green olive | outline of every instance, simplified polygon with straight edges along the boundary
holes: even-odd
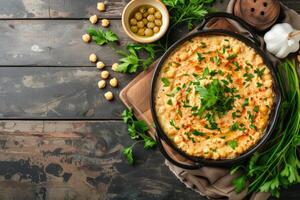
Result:
[[[136,12],[135,15],[135,17],[138,21],[142,19],[143,15],[142,17],[142,13],[138,12]]]
[[[140,28],[137,33],[138,35],[143,36],[145,35],[145,29],[144,28]]]
[[[146,27],[146,24],[147,26],[148,20],[146,18],[143,18],[142,21]]]
[[[139,9],[139,12],[144,13],[148,10],[147,9],[145,6],[141,6]]]
[[[158,11],[157,10],[154,14],[155,18],[157,19],[161,19],[162,18],[162,14]]]
[[[153,29],[155,26],[156,25],[152,22],[148,22],[147,25],[148,28]]]
[[[143,13],[143,17],[146,18],[149,14],[150,13],[147,12]]]
[[[154,15],[148,15],[147,19],[149,22],[153,22],[155,19]]]
[[[156,25],[153,29],[154,33],[158,33],[160,30],[161,29],[157,26]]]
[[[138,27],[136,26],[131,26],[130,28],[133,33],[137,33],[138,29]]]
[[[143,28],[145,26],[143,22],[144,21],[141,21],[137,22],[137,27],[139,28]]]
[[[155,25],[160,26],[162,25],[162,21],[159,19],[157,19],[154,21]]]
[[[150,7],[148,10],[149,15],[150,14],[154,14],[155,12],[155,8],[154,7]]]
[[[137,24],[137,20],[135,18],[131,18],[133,19],[130,19],[130,24],[132,25],[136,25]]]
[[[145,36],[149,37],[153,35],[153,30],[148,28],[145,30]]]

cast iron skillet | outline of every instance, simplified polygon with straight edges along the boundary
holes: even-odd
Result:
[[[151,97],[151,108],[152,114],[156,128],[156,138],[159,146],[162,153],[166,158],[168,160],[179,167],[187,169],[198,169],[204,165],[211,166],[225,166],[229,167],[244,160],[253,154],[259,148],[266,142],[272,133],[278,117],[278,111],[280,106],[281,100],[281,95],[277,80],[275,74],[275,70],[267,55],[260,49],[260,44],[259,40],[257,36],[254,32],[251,26],[245,22],[241,19],[235,16],[228,13],[214,13],[206,16],[201,24],[194,33],[192,33],[181,39],[171,46],[164,54],[161,58],[154,73],[152,80]],[[165,61],[172,52],[178,47],[185,42],[197,36],[206,36],[208,35],[223,35],[232,37],[239,40],[255,50],[263,59],[266,66],[270,69],[273,80],[273,88],[275,95],[275,100],[274,105],[271,112],[269,122],[264,134],[257,144],[252,147],[248,151],[233,159],[215,160],[202,158],[188,155],[177,147],[168,137],[163,131],[158,121],[157,114],[155,110],[155,90],[158,76],[163,65]],[[228,18],[237,22],[245,28],[250,34],[249,38],[237,33],[228,30],[218,29],[202,30],[209,20],[216,17],[223,17]],[[162,144],[162,140],[169,146],[183,157],[193,164],[184,164],[175,160],[171,158],[165,150]]]

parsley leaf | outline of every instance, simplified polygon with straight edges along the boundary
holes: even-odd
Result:
[[[227,58],[227,60],[231,60],[237,57],[237,54],[236,53],[229,55]]]
[[[228,141],[228,144],[234,151],[238,145],[237,141],[235,140],[230,140],[232,141]]]
[[[206,135],[202,132],[195,130],[191,133],[194,135],[199,136],[203,136]]]
[[[106,32],[104,29],[100,28],[99,27],[98,31],[91,27],[90,26],[87,30],[88,34],[92,36],[92,40],[96,42],[96,44],[101,45],[108,44],[106,43],[114,42],[119,40],[118,36],[110,29],[109,28]]]
[[[146,135],[146,134],[149,129],[145,121],[135,119],[133,114],[131,110],[130,109],[126,109],[121,115],[123,119],[123,121],[127,124],[128,128],[128,133],[131,139],[135,140],[139,140],[132,145],[123,149],[123,154],[126,158],[129,164],[133,164],[134,160],[133,153],[133,149],[135,145],[136,144],[140,141],[144,141],[144,148],[147,149],[153,148],[156,144],[156,141],[154,140],[150,137]]]
[[[197,59],[200,64],[201,62],[201,61],[205,59],[202,55],[202,54],[197,52]]]
[[[247,176],[246,175],[242,175],[244,176],[241,176],[234,180],[233,183],[235,187],[235,191],[238,193],[242,192],[246,185]]]
[[[119,51],[118,53],[123,57],[119,60],[120,62],[116,71],[118,72],[125,73],[133,73],[137,71],[139,67],[141,67],[145,70],[146,70],[148,66],[152,63],[155,57],[155,51],[154,49],[155,45],[151,44],[134,44],[132,43],[127,45],[127,51]],[[141,53],[142,51],[146,52],[149,56],[145,59],[142,59],[139,55],[140,51]]]
[[[163,86],[166,87],[168,87],[170,84],[169,80],[167,78],[163,77],[164,78],[161,78],[162,83],[163,81]]]

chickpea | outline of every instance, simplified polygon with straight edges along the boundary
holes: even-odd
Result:
[[[158,33],[160,30],[160,28],[156,26],[153,28],[154,33]]]
[[[118,65],[118,63],[114,63],[112,66],[112,70],[115,71],[117,71],[119,63]]]
[[[144,28],[140,28],[137,33],[138,35],[143,36],[145,35],[145,29]]]
[[[106,100],[111,101],[113,98],[113,93],[110,91],[109,91],[104,94],[104,95],[106,99]]]
[[[105,80],[101,80],[98,82],[98,86],[100,90],[101,89],[105,88],[106,84],[106,81]]]
[[[161,19],[162,18],[162,14],[158,11],[157,10],[154,14],[155,18],[157,19]]]
[[[272,87],[272,80],[267,80],[264,82],[264,86],[269,88]]]
[[[145,31],[145,36],[148,36],[149,37],[153,35],[153,30],[148,28],[146,28]]]
[[[130,24],[132,25],[136,25],[137,24],[137,20],[135,18],[131,18],[133,19],[130,19]]]
[[[142,14],[147,12],[147,8],[145,6],[141,6],[139,9],[139,12],[142,13]]]
[[[142,21],[146,27],[146,24],[147,26],[148,20],[146,18],[143,18]]]
[[[92,24],[96,24],[98,20],[98,19],[97,15],[94,15],[90,17],[89,20]]]
[[[174,142],[177,144],[183,141],[183,140],[182,136],[178,135],[177,134],[174,138]]]
[[[89,34],[85,34],[82,36],[82,40],[86,43],[90,42],[91,38]]]
[[[154,21],[155,25],[160,26],[162,25],[162,21],[159,19],[157,19]]]
[[[101,78],[106,79],[109,77],[109,72],[107,71],[102,71],[101,74]]]
[[[153,29],[155,26],[156,25],[152,22],[148,22],[147,25],[148,28]]]
[[[144,23],[142,21],[138,21],[140,22],[137,22],[137,27],[139,28],[143,28],[144,27]]]
[[[273,93],[272,89],[267,89],[265,92],[265,96],[268,97],[272,97]]]
[[[89,60],[94,63],[97,62],[97,58],[96,54],[92,53],[91,55],[90,53]]]
[[[138,20],[138,21],[142,19],[143,15],[142,17],[142,13],[138,12],[136,12],[135,15],[136,20]]]
[[[143,17],[146,18],[149,14],[150,13],[147,12],[143,13]]]
[[[154,14],[155,12],[155,8],[154,7],[150,7],[148,10],[149,15],[150,14]]]
[[[97,4],[97,8],[100,12],[105,11],[106,8],[104,3],[102,2],[98,2]]]
[[[98,61],[96,64],[96,68],[98,69],[102,69],[106,66],[105,65],[102,61]]]
[[[269,108],[265,105],[261,105],[259,108],[259,110],[263,113],[267,113],[268,109]]]
[[[110,25],[110,21],[107,19],[102,19],[101,21],[101,25],[104,27],[108,27]]]
[[[130,28],[133,33],[137,33],[138,31],[138,27],[136,26],[131,26]]]
[[[114,78],[109,81],[111,82],[109,82],[112,87],[117,87],[118,83],[118,80],[115,78]]]
[[[149,15],[148,14],[147,19],[149,22],[153,22],[155,19],[154,15]]]
[[[182,61],[184,61],[188,58],[188,54],[184,52],[183,52],[179,55],[179,59]]]

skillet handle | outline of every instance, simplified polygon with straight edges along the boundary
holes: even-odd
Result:
[[[203,166],[199,164],[193,165],[189,165],[183,164],[174,160],[174,159],[170,157],[164,148],[162,144],[162,142],[159,136],[156,133],[155,138],[156,140],[160,150],[166,159],[171,163],[178,167],[189,170],[194,170],[199,169]]]
[[[206,15],[203,20],[202,22],[197,28],[198,31],[202,30],[207,23],[213,18],[221,17],[226,18],[228,18],[237,22],[250,33],[250,39],[258,45],[261,46],[261,43],[253,27],[242,19],[241,18],[229,13],[223,12],[217,12],[215,13],[211,13]]]

